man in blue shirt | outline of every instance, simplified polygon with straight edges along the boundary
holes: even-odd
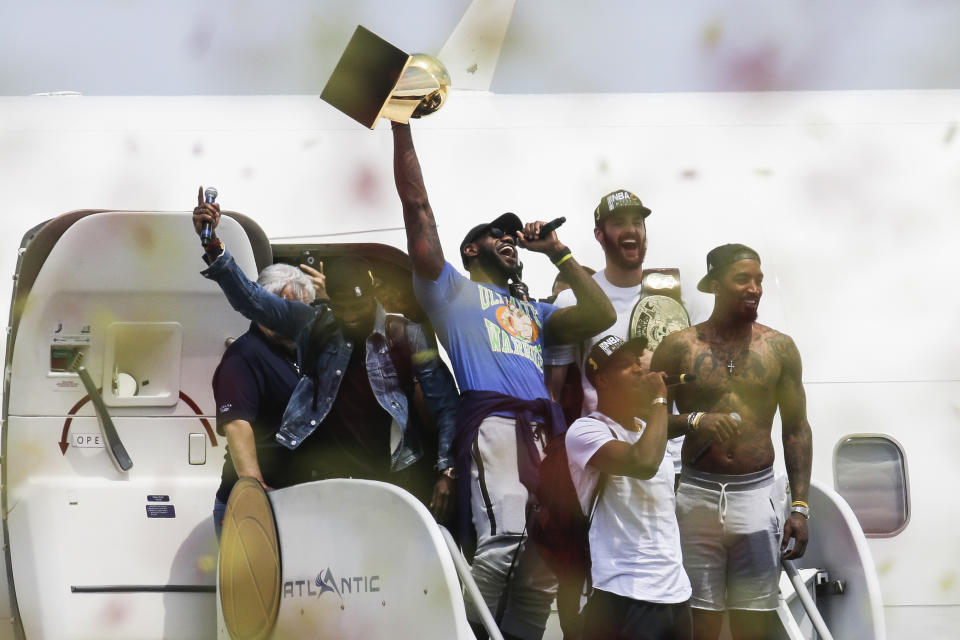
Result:
[[[542,222],[524,224],[511,212],[470,229],[460,246],[460,257],[470,279],[458,273],[444,257],[408,125],[393,123],[395,180],[402,205],[410,255],[414,266],[414,291],[448,353],[462,394],[457,416],[456,465],[471,476],[459,482],[462,534],[467,503],[478,545],[472,564],[472,573],[505,638],[537,639],[542,637],[556,582],[532,545],[524,545],[528,498],[539,482],[537,470],[546,439],[557,436],[565,428],[559,406],[549,400],[543,377],[543,342],[574,343],[597,333],[614,323],[615,313],[607,298],[552,231],[540,239]],[[507,285],[518,278],[520,247],[547,255],[566,276],[577,295],[578,304],[564,309],[512,296]],[[480,637],[479,615],[468,606],[468,617]]]

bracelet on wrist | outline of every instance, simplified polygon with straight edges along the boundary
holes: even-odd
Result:
[[[206,253],[214,256],[218,256],[223,253],[225,247],[222,241],[216,236],[212,236],[204,249]]]
[[[202,258],[207,265],[211,265],[215,261],[224,253],[225,249],[223,242],[215,236],[213,236],[205,248],[205,251]]]
[[[553,264],[558,267],[565,262],[572,258],[572,252],[567,246],[559,255],[552,259]]]
[[[700,420],[707,414],[703,412],[693,412],[688,414],[687,418],[687,422],[691,429],[692,432],[698,430]]]
[[[651,407],[655,407],[658,405],[662,405],[666,407],[668,403],[666,397],[660,396],[653,399],[651,403]]]
[[[806,519],[809,519],[810,515],[810,510],[808,506],[804,503],[800,504],[795,503],[791,506],[790,511],[792,513],[797,513]],[[796,502],[802,502],[801,500]]]

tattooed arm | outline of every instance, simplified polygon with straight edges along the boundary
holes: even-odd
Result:
[[[780,361],[781,373],[777,389],[777,398],[781,415],[784,456],[793,501],[807,501],[810,482],[812,458],[812,432],[807,419],[805,393],[802,383],[802,366],[799,352],[792,339],[785,335],[778,335],[772,346]],[[785,525],[781,549],[785,550],[790,537],[795,539],[794,549],[783,557],[789,559],[801,557],[805,550],[808,538],[806,517],[792,512]]]
[[[413,262],[414,272],[418,277],[428,280],[437,280],[443,268],[444,258],[433,213],[427,197],[420,166],[413,143],[409,125],[392,122],[394,145],[394,174],[397,191],[401,201],[408,242],[408,252]]]
[[[668,424],[668,438],[691,435],[693,431],[688,421],[689,414],[697,410],[705,413],[698,423],[698,431],[702,430],[701,434],[717,441],[722,442],[738,429],[728,414],[716,413],[707,413],[708,407],[695,407],[682,407],[689,411],[669,415]],[[650,371],[661,371],[669,375],[690,373],[688,368],[692,350],[690,342],[694,334],[689,330],[671,333],[664,338],[654,353],[650,363]],[[678,387],[668,388],[668,400],[672,406],[676,398]]]
[[[680,369],[683,358],[688,349],[681,332],[674,332],[663,339],[651,358],[650,365],[650,371],[660,371],[669,375],[683,373]],[[686,413],[678,414],[669,413],[668,418],[668,427],[667,438],[674,438],[688,434],[689,428]],[[675,400],[676,393],[668,387],[668,401],[671,407]]]

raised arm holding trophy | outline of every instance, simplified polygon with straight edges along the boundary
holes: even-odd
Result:
[[[430,114],[438,110],[446,100],[450,82],[446,68],[434,57],[424,54],[407,54],[362,26],[358,26],[321,94],[322,99],[369,129],[374,129],[378,120],[382,118],[401,123]]]
[[[610,302],[552,230],[540,237],[546,222],[524,223],[511,212],[473,227],[460,244],[460,257],[469,279],[446,262],[407,121],[442,104],[448,75],[432,64],[415,65],[423,57],[409,56],[359,28],[321,97],[371,129],[379,116],[393,120],[395,182],[402,206],[414,276],[414,289],[451,360],[462,395],[458,412],[455,465],[463,477],[458,481],[461,542],[469,548],[476,533],[472,573],[505,638],[541,639],[557,582],[534,546],[526,544],[526,506],[539,480],[537,469],[546,440],[560,434],[565,426],[559,406],[550,401],[543,379],[543,343],[579,341],[604,329],[616,319]],[[562,310],[546,303],[517,298],[507,286],[518,273],[520,249],[546,254],[571,283],[580,303]],[[468,617],[479,637],[487,637],[479,624],[480,612],[468,606]]]

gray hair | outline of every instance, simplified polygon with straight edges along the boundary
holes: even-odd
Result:
[[[289,285],[296,296],[301,300],[313,301],[315,292],[313,284],[309,277],[297,267],[283,263],[277,263],[265,267],[260,273],[257,281],[266,291],[278,295]]]

